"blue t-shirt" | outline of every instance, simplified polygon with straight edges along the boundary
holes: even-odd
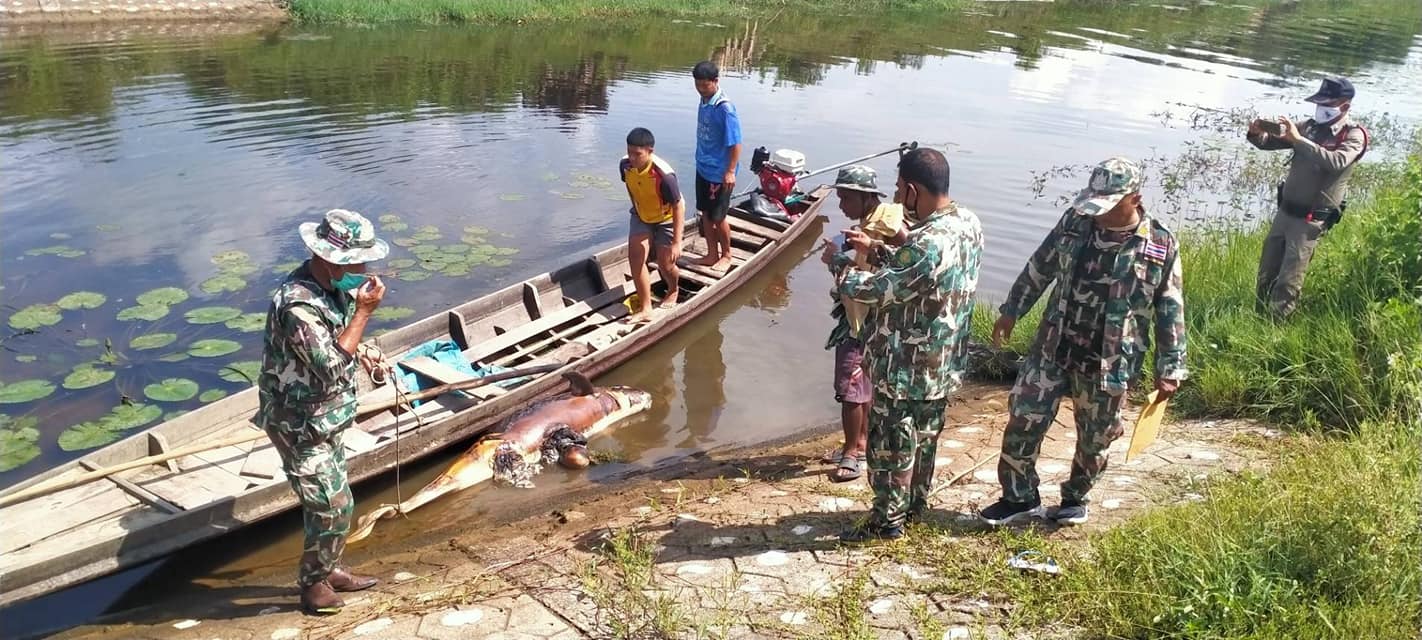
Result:
[[[741,142],[741,134],[739,121],[735,106],[719,91],[708,100],[701,102],[698,109],[696,143],[696,171],[704,180],[714,183],[721,183],[728,168],[728,148]]]

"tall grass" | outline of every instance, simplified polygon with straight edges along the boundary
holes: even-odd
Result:
[[[1355,439],[1299,448],[1287,454],[1269,474],[1232,479],[1207,491],[1207,501],[1154,509],[1094,538],[1088,552],[1064,559],[1065,571],[1059,580],[1005,581],[1022,623],[1031,626],[1066,623],[1088,630],[1084,637],[1307,640],[1416,638],[1422,542],[1418,524],[1419,432],[1415,426],[1367,424]]]
[[[659,16],[707,16],[748,15],[782,10],[867,12],[889,10],[925,11],[944,10],[962,5],[964,0],[777,0],[768,3],[742,0],[289,0],[289,10],[298,21],[312,23],[509,23],[598,18]]]
[[[1182,235],[1191,381],[1183,387],[1173,406],[1184,415],[1252,416],[1307,429],[1352,429],[1366,421],[1388,419],[1416,421],[1422,384],[1422,309],[1417,298],[1422,291],[1422,221],[1422,163],[1415,155],[1407,164],[1373,170],[1390,173],[1319,243],[1297,311],[1287,321],[1275,322],[1254,311],[1255,273],[1265,230],[1226,230]]]

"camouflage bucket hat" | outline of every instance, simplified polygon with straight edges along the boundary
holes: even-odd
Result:
[[[304,243],[313,253],[334,264],[360,264],[383,259],[389,253],[389,245],[383,240],[376,238],[373,224],[361,214],[343,209],[332,209],[326,213],[321,223],[310,222],[301,224],[299,230]]]
[[[1095,167],[1087,187],[1078,194],[1072,206],[1078,214],[1088,216],[1098,216],[1110,210],[1125,196],[1140,189],[1143,181],[1142,171],[1137,164],[1123,157],[1113,157],[1102,162]]]
[[[850,165],[839,170],[835,181],[834,188],[852,190],[876,194],[882,197],[888,196],[879,190],[876,184],[876,172],[870,167],[863,165]]]

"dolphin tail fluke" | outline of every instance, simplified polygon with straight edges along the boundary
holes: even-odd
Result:
[[[578,396],[590,396],[596,393],[594,386],[586,376],[576,371],[567,371],[562,375],[571,385],[573,393]]]
[[[369,535],[379,520],[391,517],[400,512],[399,504],[383,504],[360,518],[356,525],[347,536],[346,543],[351,544],[363,539]]]

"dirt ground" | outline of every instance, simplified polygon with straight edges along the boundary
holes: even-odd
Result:
[[[940,441],[936,471],[940,486],[925,523],[912,525],[904,541],[847,548],[834,535],[865,515],[871,496],[866,480],[832,483],[819,457],[840,442],[837,424],[796,440],[720,456],[704,456],[621,483],[616,489],[565,496],[556,503],[531,506],[531,516],[503,526],[441,538],[355,568],[383,579],[375,589],[347,597],[347,608],[334,617],[318,618],[301,615],[288,571],[195,589],[58,635],[62,638],[141,638],[211,640],[326,638],[420,639],[467,638],[817,638],[843,635],[847,624],[859,630],[856,637],[913,638],[1025,637],[1002,627],[1004,604],[989,592],[948,594],[932,588],[938,568],[919,554],[898,552],[931,535],[974,546],[987,533],[974,514],[998,498],[996,456],[1005,419],[1006,388],[979,386],[965,390]],[[1202,499],[1196,488],[1211,475],[1264,466],[1267,460],[1255,443],[1279,435],[1252,422],[1168,422],[1157,441],[1136,459],[1124,461],[1129,434],[1111,447],[1112,464],[1092,493],[1091,520],[1086,526],[1060,529],[1045,520],[1028,524],[1055,540],[1076,542],[1152,505]],[[1055,504],[1069,469],[1075,437],[1067,401],[1038,461],[1044,504]],[[1039,630],[1027,637],[1069,637],[1070,630]],[[1008,562],[1004,554],[983,561]]]

